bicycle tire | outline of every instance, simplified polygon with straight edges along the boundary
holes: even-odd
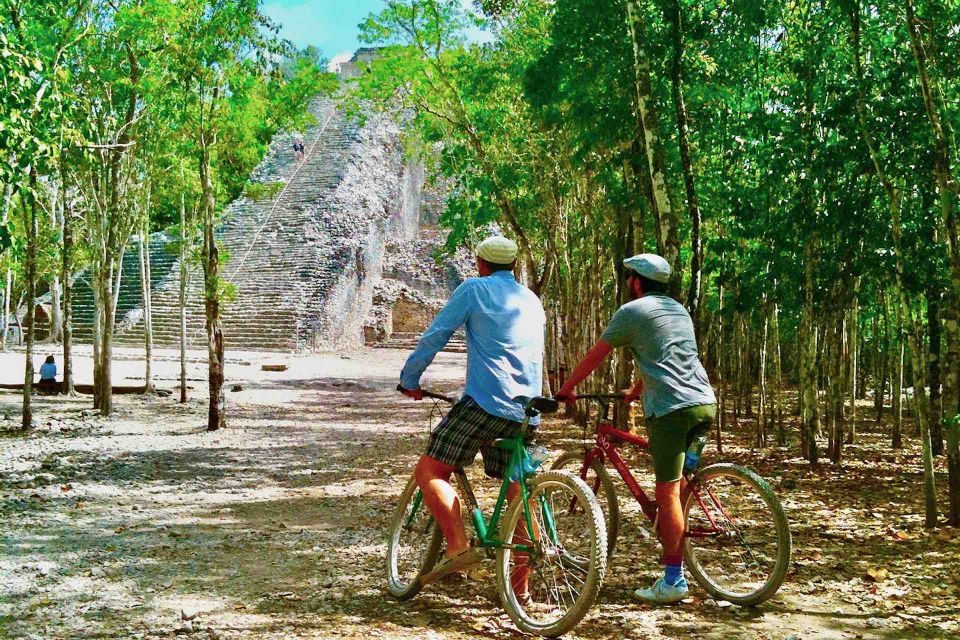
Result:
[[[608,561],[612,557],[618,537],[620,522],[619,504],[615,486],[604,464],[599,459],[595,458],[591,463],[591,469],[599,480],[603,495],[601,506],[604,514],[607,531],[607,555]],[[580,474],[585,454],[573,450],[562,454],[551,466],[551,470],[566,470],[581,478],[589,488],[594,489],[589,481]],[[575,472],[565,467],[575,466]],[[595,490],[594,495],[599,496]]]
[[[578,477],[566,471],[548,471],[537,475],[530,482],[530,497],[535,498],[548,489],[563,487],[590,507],[583,510],[588,524],[584,533],[590,537],[588,565],[582,582],[583,587],[571,606],[563,615],[553,622],[538,624],[525,611],[513,589],[510,579],[510,556],[513,550],[502,548],[497,551],[497,583],[501,601],[510,618],[522,632],[553,638],[560,636],[574,628],[582,619],[593,605],[601,587],[606,573],[606,527],[599,501],[588,486]],[[500,535],[505,542],[512,541],[517,524],[524,516],[523,501],[515,498],[508,508],[501,524]]]
[[[419,489],[414,476],[411,476],[400,497],[388,531],[386,558],[386,573],[388,592],[398,600],[406,600],[415,596],[423,587],[421,580],[422,576],[432,569],[438,558],[442,542],[442,533],[428,512],[425,504],[419,505],[429,520],[429,532],[425,532],[429,537],[416,572],[412,575],[402,576],[399,569],[399,558],[401,550],[401,539],[408,515],[407,508]]]
[[[761,588],[745,594],[726,590],[711,576],[698,559],[696,546],[690,537],[684,537],[683,553],[687,568],[696,583],[714,598],[725,600],[741,606],[756,606],[773,596],[781,586],[789,568],[792,549],[792,542],[788,519],[780,501],[766,482],[754,472],[746,468],[728,463],[720,463],[705,467],[696,474],[692,482],[703,485],[712,479],[725,476],[735,479],[752,487],[770,510],[771,519],[776,531],[776,557],[773,569]],[[698,503],[692,491],[687,496],[684,506],[684,516],[685,526],[689,526],[690,509]],[[736,514],[732,514],[731,518],[736,518]]]

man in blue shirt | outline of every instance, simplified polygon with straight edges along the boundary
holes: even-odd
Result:
[[[463,523],[459,498],[449,479],[456,469],[471,464],[478,451],[482,452],[485,474],[495,478],[504,478],[510,452],[483,445],[493,439],[516,436],[524,418],[523,407],[511,400],[518,396],[536,397],[541,393],[545,322],[544,310],[537,296],[514,279],[513,273],[517,252],[517,244],[506,238],[494,235],[477,246],[477,266],[480,277],[463,281],[423,335],[401,371],[400,382],[403,394],[421,400],[420,377],[459,327],[465,327],[467,347],[467,383],[463,397],[449,412],[431,435],[426,453],[419,460],[415,474],[427,505],[444,534],[447,544],[446,559],[423,580],[429,582],[450,573],[468,570],[479,563],[479,557],[470,549]],[[519,493],[518,483],[511,483],[508,495],[510,499]]]

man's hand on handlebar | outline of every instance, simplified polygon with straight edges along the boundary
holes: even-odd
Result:
[[[631,389],[624,390],[624,396],[623,400],[624,404],[629,405],[636,401],[641,395],[643,391],[643,381],[641,377],[637,382],[633,388]]]
[[[403,387],[398,385],[397,390],[402,394],[413,399],[418,401],[423,399],[423,390],[418,388],[412,390],[403,388]]]

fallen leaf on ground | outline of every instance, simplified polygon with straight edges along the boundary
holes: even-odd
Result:
[[[866,577],[874,582],[881,582],[887,578],[888,572],[886,569],[880,568],[872,568],[867,570]]]

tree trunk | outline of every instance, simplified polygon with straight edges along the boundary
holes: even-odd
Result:
[[[100,352],[101,354],[103,317],[101,300],[102,294],[102,288],[100,284],[102,268],[98,261],[102,258],[98,257],[91,267],[91,286],[93,293],[94,306],[93,317],[93,337],[92,341],[94,393],[93,398],[93,409],[100,409],[100,386],[102,381],[100,368],[101,364]]]
[[[903,414],[903,409],[902,405],[905,351],[905,345],[902,313],[899,304],[896,303],[896,322],[897,338],[895,356],[895,364],[892,383],[892,411],[893,415],[892,448],[897,449],[902,448]]]
[[[672,92],[677,125],[678,140],[689,219],[691,223],[691,263],[691,277],[687,300],[687,307],[693,321],[696,337],[700,336],[700,303],[702,284],[703,245],[701,235],[702,216],[696,191],[688,134],[687,110],[685,104],[683,88],[683,27],[680,0],[673,0],[668,10],[669,18],[671,22],[673,41],[672,82]]]
[[[948,431],[947,447],[948,463],[948,500],[949,504],[948,521],[951,526],[956,527],[960,526],[960,442],[960,426],[952,424],[947,427]]]
[[[914,403],[920,432],[924,473],[925,523],[926,527],[934,527],[937,523],[937,512],[935,478],[932,453],[926,385],[926,370],[922,361],[923,353],[922,327],[920,319],[913,321],[909,297],[904,287],[905,258],[903,254],[901,238],[901,207],[897,205],[891,223],[896,264],[896,281],[902,317],[907,329],[910,348]]]
[[[774,344],[774,362],[776,381],[775,413],[777,440],[778,446],[783,447],[787,446],[787,438],[784,421],[783,410],[783,391],[782,368],[781,343],[779,324],[779,305],[774,302],[771,321]]]
[[[3,323],[2,339],[0,339],[0,349],[6,350],[7,346],[8,333],[9,329],[9,322],[11,311],[10,298],[12,294],[13,275],[12,268],[8,267],[6,271],[4,305],[3,314],[4,312]]]
[[[715,437],[718,455],[723,453],[722,442],[722,435],[724,427],[727,394],[725,389],[723,372],[725,359],[724,348],[725,350],[723,312],[724,290],[722,283],[718,288],[718,309],[717,316],[718,327],[717,348],[718,358],[716,383],[718,395],[718,413],[716,422]]]
[[[764,316],[760,350],[760,357],[758,377],[758,401],[756,445],[761,448],[767,446],[767,431],[768,427],[767,420],[767,365],[768,355],[769,321],[767,306],[764,302],[761,306]]]
[[[62,249],[61,277],[63,284],[63,303],[62,326],[63,352],[63,377],[62,390],[64,394],[71,396],[75,395],[73,375],[72,348],[72,268],[73,237],[72,212],[65,191],[63,206]]]
[[[801,437],[802,453],[813,466],[817,465],[819,455],[816,438],[819,431],[819,415],[817,377],[817,333],[814,321],[814,282],[816,247],[815,237],[811,234],[806,241],[804,251],[804,300],[801,319],[800,343],[801,347],[800,358],[800,391],[802,395],[801,412]]]
[[[857,411],[856,402],[858,395],[859,338],[859,309],[858,300],[855,296],[850,313],[848,336],[850,370],[849,375],[850,386],[849,393],[850,404],[849,408],[850,412],[846,443],[851,444],[856,443],[857,429]]]
[[[889,314],[884,293],[880,291],[880,297],[879,312],[883,312],[883,341],[881,346],[878,336],[880,329],[879,321],[875,323],[876,327],[874,333],[877,344],[878,354],[876,365],[875,388],[875,398],[874,403],[876,415],[876,421],[879,427],[882,417],[887,381],[889,374],[889,360],[891,356],[891,344]]]
[[[115,322],[115,314],[118,306],[121,289],[123,273],[123,264],[125,256],[126,245],[125,242],[119,253],[119,258],[116,262],[116,269],[115,282],[113,286],[113,293],[112,314],[114,314],[113,322]]]
[[[937,525],[938,511],[936,497],[935,475],[930,435],[930,425],[926,381],[926,371],[922,361],[922,337],[921,320],[912,318],[908,296],[901,291],[901,301],[902,313],[907,317],[911,357],[911,369],[913,373],[913,398],[920,431],[922,460],[924,472],[925,525],[932,528]]]
[[[186,318],[186,297],[188,272],[187,268],[186,229],[185,196],[181,193],[180,217],[179,286],[180,328],[180,403],[188,403],[186,358],[187,342],[186,331],[187,327]]]
[[[56,343],[61,339],[62,329],[62,316],[61,307],[62,303],[61,286],[59,274],[55,272],[50,283],[50,292],[51,300],[48,324],[48,333],[43,343],[52,344]],[[66,186],[64,182],[58,187],[51,185],[50,190],[52,194],[49,206],[49,214],[51,229],[62,229],[62,225],[59,219],[62,214],[61,209],[66,197]]]
[[[944,453],[944,442],[941,428],[943,415],[943,409],[941,401],[941,361],[940,357],[942,344],[941,336],[940,301],[941,295],[939,289],[935,287],[927,290],[926,294],[927,306],[928,355],[928,368],[930,399],[931,444],[934,455],[940,455]]]
[[[633,54],[635,101],[638,130],[646,156],[649,174],[658,250],[671,266],[672,272],[669,288],[670,295],[679,299],[682,272],[677,217],[671,201],[666,173],[666,157],[665,144],[661,134],[659,118],[651,83],[651,64],[645,49],[644,25],[641,19],[637,0],[627,0],[626,6],[627,18],[627,28],[631,38]]]
[[[10,313],[11,309],[10,298],[12,294],[12,269],[9,265],[6,270],[5,278],[4,301],[2,323],[2,334],[0,334],[0,350],[6,350],[7,346]],[[7,225],[12,195],[12,185],[8,184],[5,189],[4,196],[2,218],[2,223],[5,227]]]
[[[934,144],[933,153],[933,168],[941,212],[941,224],[947,243],[951,277],[946,300],[948,304],[944,319],[947,330],[946,369],[943,394],[948,412],[955,412],[960,398],[960,314],[960,230],[957,218],[958,185],[953,175],[951,137],[942,120],[937,98],[943,99],[943,92],[929,72],[926,50],[920,33],[920,22],[914,14],[913,0],[905,0],[906,17],[912,52],[917,66],[922,96]],[[960,479],[955,474],[960,471],[955,464],[950,466],[952,473],[950,484],[951,490],[960,485]],[[950,418],[951,425],[956,419]]]
[[[101,290],[100,299],[102,317],[101,322],[99,361],[99,373],[100,377],[98,390],[99,402],[99,409],[102,416],[109,416],[112,412],[112,342],[115,320],[114,316],[115,312],[113,270],[113,265],[108,256],[100,278],[100,286]],[[119,277],[120,269],[118,264],[117,274]],[[122,265],[122,255],[120,261]]]
[[[632,219],[628,211],[622,208],[617,211],[619,231],[618,237],[615,241],[616,251],[613,262],[613,268],[617,283],[617,302],[618,306],[625,304],[630,301],[630,294],[625,285],[623,259],[633,255],[633,228]],[[634,382],[633,378],[634,372],[633,361],[629,350],[621,350],[618,354],[615,376],[615,388],[619,390],[632,387]],[[628,429],[631,425],[629,424],[630,412],[622,403],[615,403],[614,408],[614,424],[620,429]]]
[[[214,234],[215,226],[215,202],[210,173],[210,160],[208,147],[204,144],[201,154],[200,165],[200,176],[203,193],[204,229],[203,254],[206,327],[208,340],[208,364],[209,402],[207,431],[214,431],[226,426],[225,399],[223,388],[224,378],[224,349],[219,296],[219,253]]]
[[[151,310],[151,279],[149,253],[149,240],[148,236],[149,218],[139,242],[139,260],[141,283],[141,294],[143,313],[145,357],[145,376],[144,393],[153,393],[152,374],[152,333]]]
[[[50,303],[49,332],[43,342],[49,344],[53,344],[59,341],[61,337],[62,319],[61,304],[62,306],[61,285],[59,275],[54,275],[50,283],[51,305]]]
[[[844,439],[843,411],[845,372],[845,337],[846,331],[844,313],[837,313],[828,342],[829,381],[828,385],[829,401],[829,456],[832,463],[837,464],[841,463]]]
[[[30,168],[30,193],[24,194],[24,211],[26,234],[26,284],[27,288],[26,323],[26,346],[24,384],[22,404],[22,429],[27,430],[32,428],[32,386],[34,374],[33,359],[33,351],[35,336],[36,290],[37,220],[36,184],[35,169]]]

